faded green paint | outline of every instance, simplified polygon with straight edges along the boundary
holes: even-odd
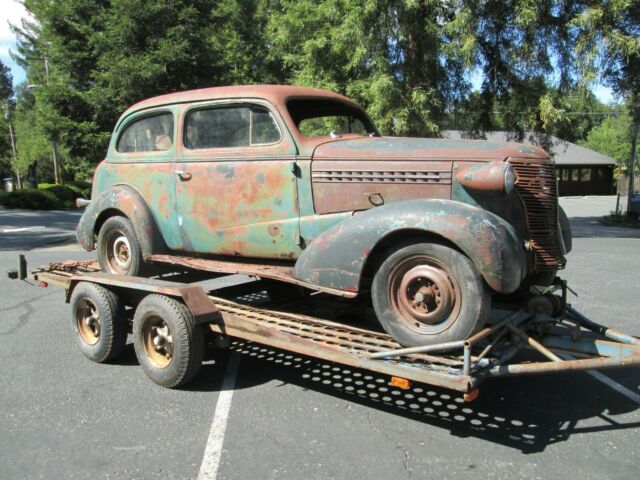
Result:
[[[327,92],[289,87],[233,87],[180,93],[140,102],[122,115],[112,138],[106,161],[101,163],[94,176],[93,201],[81,221],[78,233],[84,247],[92,250],[97,221],[106,209],[118,209],[131,220],[142,242],[145,256],[165,247],[171,252],[211,254],[271,259],[297,260],[296,275],[301,279],[321,286],[357,292],[362,271],[372,250],[386,235],[408,229],[434,233],[451,241],[470,257],[491,287],[504,293],[516,289],[527,270],[523,245],[526,215],[515,198],[491,192],[479,192],[464,188],[455,178],[456,169],[488,162],[502,162],[518,157],[532,163],[547,162],[546,154],[539,148],[508,143],[379,137],[303,138],[297,130],[285,106],[289,96],[329,98],[333,101],[351,101]],[[272,144],[241,147],[191,150],[182,144],[182,123],[188,110],[224,104],[257,104],[270,110],[281,132],[281,140]],[[173,146],[164,152],[118,153],[115,147],[121,133],[134,120],[160,111],[174,114]]]
[[[239,158],[235,161],[191,161],[184,159],[179,164],[181,170],[188,171],[193,176],[187,181],[176,180],[176,196],[177,228],[182,234],[181,243],[173,248],[181,251],[267,258],[296,258],[300,252],[298,241],[298,221],[299,215],[296,188],[296,178],[293,172],[293,162],[286,160],[263,160],[243,161]]]

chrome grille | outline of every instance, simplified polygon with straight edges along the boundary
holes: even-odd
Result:
[[[536,271],[550,271],[564,268],[565,260],[561,253],[558,220],[558,204],[557,183],[553,164],[525,163],[510,161],[518,177],[514,188],[524,204],[529,237],[529,243],[535,255],[535,263]]]

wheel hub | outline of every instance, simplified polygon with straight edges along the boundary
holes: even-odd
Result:
[[[444,331],[455,323],[461,308],[460,288],[455,277],[449,274],[447,267],[438,259],[430,255],[419,255],[410,256],[400,260],[390,272],[387,286],[390,305],[397,319],[410,329],[420,334],[432,335]]]
[[[398,299],[403,310],[412,318],[423,324],[432,325],[439,323],[447,319],[451,312],[455,298],[453,286],[444,272],[439,268],[428,265],[419,265],[410,269],[403,275],[398,293]]]
[[[113,243],[113,258],[117,265],[122,269],[127,269],[129,265],[130,261],[130,247],[129,242],[126,236],[123,235],[116,238]]]
[[[100,317],[97,308],[93,302],[86,298],[83,298],[78,304],[76,314],[76,323],[78,332],[83,341],[89,345],[95,345],[100,339],[101,326]]]
[[[173,339],[168,326],[160,317],[153,316],[146,321],[142,331],[143,343],[146,355],[157,368],[166,368],[171,362],[173,355]]]

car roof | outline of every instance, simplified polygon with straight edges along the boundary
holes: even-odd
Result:
[[[135,111],[161,106],[180,103],[186,103],[220,99],[247,98],[257,98],[264,99],[277,106],[283,106],[289,98],[298,97],[321,97],[344,101],[357,106],[354,101],[342,95],[316,88],[280,85],[244,85],[240,86],[233,86],[213,87],[179,92],[162,95],[143,100],[133,105],[124,113],[123,117]]]

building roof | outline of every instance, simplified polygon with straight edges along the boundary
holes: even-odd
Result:
[[[590,165],[615,165],[615,160],[608,156],[570,142],[565,141],[554,136],[550,136],[553,146],[550,153],[557,165],[575,166]],[[484,138],[490,141],[513,141],[511,132],[498,131],[496,132],[486,132]],[[445,130],[441,132],[443,138],[454,139],[467,138],[462,130]],[[535,135],[529,132],[525,137],[535,144]]]

